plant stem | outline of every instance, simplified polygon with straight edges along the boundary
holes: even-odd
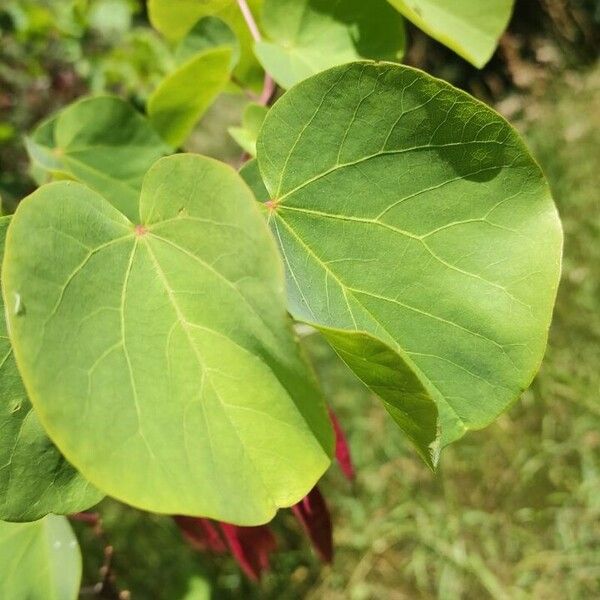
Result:
[[[237,3],[244,18],[250,32],[255,42],[260,42],[262,38],[258,25],[246,0],[237,0]],[[265,72],[263,87],[262,91],[258,99],[258,103],[264,106],[267,106],[275,94],[276,88],[276,84],[270,75]]]
[[[248,4],[246,0],[237,0],[238,5],[240,9],[252,36],[255,42],[261,41],[261,35],[259,29]]]

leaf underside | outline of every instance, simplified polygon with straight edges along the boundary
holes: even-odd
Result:
[[[67,519],[63,516],[49,515],[43,519],[32,523],[8,523],[0,521],[0,597],[13,600],[74,600],[78,599],[82,572],[82,562],[79,546]]]
[[[28,399],[16,366],[9,339],[4,316],[4,304],[0,298],[0,519],[7,521],[30,521],[38,519],[50,513],[67,514],[87,509],[100,501],[102,495],[89,484],[64,458],[48,438],[37,418]],[[0,218],[0,265],[3,257],[6,231],[10,217]]]
[[[267,116],[257,143],[258,163],[270,200],[268,221],[282,251],[287,269],[289,308],[294,317],[319,327],[343,330],[328,339],[359,376],[382,397],[389,410],[425,456],[437,447],[431,424],[433,404],[438,407],[442,446],[458,438],[467,430],[485,427],[510,405],[530,383],[543,355],[559,276],[562,238],[559,220],[544,177],[514,130],[497,114],[468,95],[415,69],[389,64],[357,63],[329,70],[299,84],[278,101]],[[363,332],[384,346],[370,355],[348,358],[344,332]],[[419,405],[423,419],[405,400],[407,390],[412,397],[416,381],[420,382]],[[246,173],[256,183],[256,168],[251,165]],[[407,412],[412,412],[411,429],[406,426]],[[420,425],[419,440],[414,436],[414,424]],[[413,384],[402,374],[411,371]]]
[[[288,88],[310,76],[334,66],[361,59],[400,60],[403,56],[405,43],[403,18],[384,0],[349,0],[333,2],[329,0],[265,0],[262,21],[267,40],[255,43],[255,53],[266,71],[284,88]]]
[[[202,516],[249,526],[270,520],[278,507],[291,505],[304,496],[328,466],[334,441],[324,405],[314,379],[299,352],[285,309],[283,270],[274,244],[248,188],[232,169],[209,158],[181,154],[160,160],[145,177],[140,202],[141,223],[134,224],[97,194],[76,183],[60,182],[43,187],[21,203],[8,233],[5,263],[5,299],[19,295],[24,309],[8,313],[16,359],[37,412],[54,442],[81,472],[106,493],[141,508],[163,513]]]
[[[433,38],[444,44],[478,68],[482,68],[490,59],[498,43],[499,38],[507,27],[515,0],[454,0],[450,2],[446,0],[387,0],[401,13]]]

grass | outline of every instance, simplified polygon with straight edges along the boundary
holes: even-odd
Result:
[[[517,121],[549,177],[564,224],[566,239],[563,277],[548,352],[539,376],[520,401],[491,427],[472,434],[443,452],[440,471],[434,477],[422,464],[379,405],[316,336],[306,339],[329,397],[347,430],[359,477],[352,488],[334,468],[321,483],[334,513],[336,558],[332,567],[320,566],[287,511],[275,519],[281,549],[273,560],[273,569],[258,588],[245,581],[231,560],[197,555],[186,547],[169,519],[138,513],[114,503],[104,504],[106,527],[116,550],[116,568],[122,585],[132,590],[134,599],[178,599],[184,596],[189,577],[195,573],[212,581],[214,598],[399,599],[405,598],[543,600],[600,598],[600,211],[597,131],[600,127],[600,77],[599,68],[586,73],[571,73],[558,80],[541,99],[521,98]],[[94,582],[100,548],[80,525],[88,580]]]

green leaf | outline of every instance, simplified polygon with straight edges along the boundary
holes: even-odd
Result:
[[[405,43],[403,18],[384,0],[346,0],[342,3],[329,0],[265,0],[263,11],[263,27],[269,40],[255,43],[255,52],[263,67],[282,87],[287,88],[312,75],[331,67],[363,58],[394,61],[402,59]]]
[[[84,183],[107,198],[111,203],[130,218],[137,219],[139,192],[143,176],[150,166],[160,157],[173,151],[163,141],[147,120],[128,103],[116,97],[108,96],[99,96],[75,102],[41,125],[29,140],[28,150],[33,161],[59,178],[71,177]]]
[[[79,546],[66,517],[50,515],[43,519],[32,523],[8,523],[0,521],[0,597],[12,600],[74,600],[78,597],[82,571],[82,564]]]
[[[29,521],[38,519],[50,513],[67,514],[87,509],[100,501],[102,497],[63,457],[46,435],[37,418],[28,399],[16,366],[9,341],[4,314],[4,304],[0,299],[0,519],[10,521]],[[4,216],[0,221],[0,264],[4,253],[5,237],[10,218]]]
[[[198,53],[204,51],[218,47],[225,46],[230,47],[232,51],[231,60],[231,69],[233,70],[239,61],[240,55],[240,48],[235,34],[227,24],[219,18],[213,17],[206,17],[199,20],[180,42],[177,47],[175,53],[175,58],[178,64],[182,64]]]
[[[242,127],[232,127],[227,130],[232,137],[246,152],[252,156],[256,156],[256,141],[262,124],[269,109],[262,105],[254,103],[249,103],[246,107],[243,114]]]
[[[133,224],[96,193],[76,183],[49,183],[21,202],[9,230],[4,265],[4,293],[10,304],[8,316],[16,359],[37,413],[52,438],[68,459],[91,481],[108,494],[143,509],[161,513],[203,516],[250,526],[270,520],[278,507],[293,505],[307,493],[328,466],[333,442],[326,411],[313,375],[303,361],[285,309],[283,269],[274,244],[249,189],[231,168],[206,157],[180,154],[158,161],[145,177],[140,201],[141,223]],[[18,294],[22,309],[15,312],[13,304]]]
[[[228,46],[206,50],[195,55],[164,79],[149,98],[147,109],[150,120],[154,127],[171,146],[178,147],[185,141],[198,121],[229,82],[232,51]]]
[[[256,91],[261,89],[263,80],[262,68],[256,59],[253,52],[253,39],[235,0],[149,0],[148,7],[150,20],[153,26],[167,38],[173,41],[178,41],[184,38],[192,28],[201,18],[209,16],[217,17],[226,23],[233,31],[237,37],[240,47],[240,60],[234,72],[235,77],[243,84]],[[248,4],[254,15],[258,19],[263,0],[249,0]]]
[[[387,0],[407,18],[432,37],[450,48],[475,66],[481,68],[488,62],[496,48],[500,37],[508,25],[515,0],[454,0],[450,2],[446,0]]]
[[[256,199],[260,202],[267,202],[270,198],[269,193],[265,186],[259,169],[258,162],[256,159],[251,159],[244,164],[239,171],[241,176],[253,192]]]
[[[271,199],[269,221],[287,264],[289,307],[294,318],[321,326],[368,333],[397,352],[398,371],[411,371],[438,406],[443,446],[459,437],[467,430],[485,427],[510,405],[530,383],[543,357],[559,276],[562,239],[560,223],[545,179],[516,132],[495,112],[460,90],[411,68],[389,64],[356,63],[321,73],[291,89],[268,113],[257,144],[259,167]],[[371,382],[367,364],[358,374],[387,401],[380,381]],[[338,338],[332,342],[342,357],[345,350]],[[390,393],[397,394],[398,385],[389,377]],[[382,363],[365,358],[377,371]]]

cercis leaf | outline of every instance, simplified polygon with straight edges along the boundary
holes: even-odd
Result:
[[[306,497],[297,504],[292,507],[292,511],[302,526],[312,543],[315,551],[321,560],[328,563],[332,562],[333,558],[333,531],[330,513],[324,498],[317,486],[315,486]]]
[[[328,466],[333,449],[333,435],[318,387],[300,352],[285,309],[283,269],[276,248],[249,189],[231,168],[206,157],[181,154],[160,160],[145,176],[140,202],[141,222],[132,223],[99,195],[76,183],[58,182],[41,188],[20,204],[9,230],[4,265],[4,294],[9,303],[10,332],[18,364],[36,411],[54,442],[80,471],[103,491],[137,507],[162,513],[204,516],[246,526],[268,522],[278,507],[293,505],[308,492]],[[22,310],[14,310],[17,296]]]
[[[15,600],[74,600],[78,598],[82,571],[82,564],[79,546],[67,519],[61,516],[49,515],[43,519],[30,523],[8,523],[0,521],[0,598]]]
[[[351,457],[349,445],[343,429],[335,412],[329,407],[328,412],[334,430],[336,443],[335,448],[336,459],[345,477],[351,481],[355,479],[355,472]]]
[[[240,59],[234,71],[234,75],[238,81],[256,91],[261,89],[263,78],[262,68],[255,57],[253,51],[253,40],[236,0],[149,0],[148,7],[150,20],[153,26],[167,38],[173,41],[181,41],[201,18],[210,16],[219,18],[227,24],[235,34],[238,40],[240,48]],[[249,6],[255,16],[259,15],[263,0],[248,0]]]
[[[478,68],[482,68],[490,59],[501,35],[508,24],[515,0],[388,0],[397,10],[436,40],[444,44]]]
[[[0,298],[0,519],[7,521],[31,521],[43,517],[49,513],[66,514],[86,509],[100,501],[102,495],[89,484],[64,458],[48,438],[37,418],[28,399],[16,366],[6,327],[3,302]],[[0,265],[4,252],[5,236],[10,217],[1,217],[0,222]]]
[[[228,46],[205,50],[194,55],[163,80],[149,98],[147,107],[149,118],[154,127],[171,146],[178,147],[185,141],[200,118],[224,89],[229,81],[232,51]]]
[[[218,18],[209,16],[200,19],[179,43],[175,51],[175,59],[178,64],[182,64],[200,52],[224,46],[232,48],[230,65],[232,70],[239,61],[240,55],[240,51],[239,44],[235,35],[231,29],[225,22]],[[192,85],[197,85],[197,82],[192,82]]]
[[[265,0],[262,23],[267,39],[256,43],[255,52],[263,67],[282,87],[287,88],[316,73],[331,67],[363,58],[385,60],[400,60],[404,53],[404,20],[385,0],[347,0],[343,2],[327,0]]]
[[[276,548],[276,540],[268,524],[252,527],[244,527],[221,522],[214,522],[204,518],[184,517],[178,516],[174,518],[184,537],[193,548],[200,551],[206,551],[216,554],[224,554],[228,548],[247,577],[254,582],[260,580],[262,573],[269,569],[270,555]]]
[[[157,159],[172,152],[146,119],[129,104],[121,99],[113,96],[98,96],[77,101],[40,125],[29,140],[28,151],[34,163],[60,178],[69,177],[80,181],[101,194],[130,219],[137,219],[139,193],[144,174]]]
[[[246,107],[243,114],[242,127],[232,127],[228,129],[229,133],[232,137],[246,152],[252,156],[256,156],[256,142],[261,126],[268,111],[267,107],[254,103],[249,103]]]
[[[450,85],[411,68],[389,64],[357,63],[329,70],[299,84],[280,99],[266,116],[257,145],[258,162],[268,193],[269,222],[287,265],[289,308],[294,317],[320,327],[339,354],[368,385],[382,397],[390,413],[425,455],[428,451],[434,463],[437,447],[434,402],[439,412],[442,446],[460,437],[466,431],[486,426],[511,404],[530,383],[542,360],[559,277],[562,241],[561,226],[545,178],[515,131],[494,111]]]

